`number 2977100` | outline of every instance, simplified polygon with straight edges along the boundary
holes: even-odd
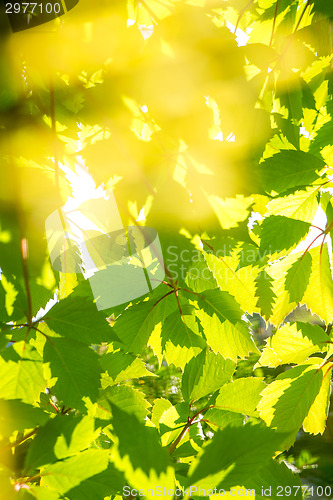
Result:
[[[33,15],[44,14],[58,14],[62,11],[61,3],[40,3],[24,2],[20,3],[16,2],[12,3],[8,1],[5,5],[7,15],[8,14],[29,14]]]

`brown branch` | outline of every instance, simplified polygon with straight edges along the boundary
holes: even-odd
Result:
[[[270,39],[269,46],[271,46],[273,41],[275,29],[277,14],[279,0],[276,1],[274,17],[273,21],[271,37]]]
[[[210,406],[204,408],[195,413],[191,418],[189,416],[187,422],[181,432],[175,440],[170,444],[169,449],[169,454],[171,455],[174,451],[179,443],[183,438],[185,435],[187,431],[193,423],[196,417],[200,414],[204,412],[213,407],[214,407],[214,405],[210,405]]]
[[[39,429],[39,427],[37,427],[25,435],[15,441],[11,443],[9,443],[1,448],[1,450],[8,450],[12,448],[14,448],[18,446],[31,437],[37,433]]]
[[[24,280],[26,291],[27,296],[28,310],[27,319],[29,324],[31,323],[32,319],[32,301],[30,287],[29,282],[28,261],[27,263],[28,255],[28,243],[26,238],[22,236],[21,241],[21,252],[23,272]]]
[[[234,31],[234,35],[235,35],[238,28],[238,26],[240,22],[243,15],[247,9],[254,1],[255,0],[250,0],[239,12],[239,14],[236,23]]]
[[[50,105],[50,111],[51,123],[54,145],[54,159],[55,177],[55,181],[59,196],[60,196],[60,192],[59,169],[59,158],[57,142],[56,120],[55,113],[55,94],[53,80],[51,74],[49,79]]]

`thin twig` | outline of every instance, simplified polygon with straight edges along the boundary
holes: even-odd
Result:
[[[39,427],[37,427],[25,435],[15,441],[11,443],[9,443],[1,448],[1,450],[6,450],[17,447],[18,446],[31,437],[37,433],[39,429]]]
[[[175,440],[170,444],[169,449],[169,454],[171,455],[174,451],[179,443],[183,438],[187,431],[194,422],[195,418],[202,413],[213,407],[215,405],[211,405],[207,407],[200,410],[194,414],[191,418],[189,416],[187,422],[183,428],[181,432]]]
[[[275,27],[277,15],[278,6],[279,0],[276,1],[274,17],[273,21],[271,37],[270,39],[269,46],[271,46],[273,41],[275,29]]]
[[[51,124],[53,136],[54,146],[54,159],[55,177],[55,181],[58,192],[60,197],[60,192],[59,169],[59,158],[57,140],[56,122],[55,111],[55,94],[53,80],[51,74],[49,79],[50,99],[50,110]]]
[[[238,28],[238,26],[240,22],[243,15],[247,9],[254,1],[255,0],[250,0],[239,12],[239,14],[236,23],[234,31],[234,35],[235,35]]]

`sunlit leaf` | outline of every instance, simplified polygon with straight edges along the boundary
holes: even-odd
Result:
[[[229,358],[236,361],[238,356],[242,358],[247,356],[251,352],[257,352],[257,348],[251,338],[247,325],[241,320],[241,311],[238,304],[233,297],[226,292],[217,289],[203,292],[200,294],[199,303],[202,308],[195,311],[203,328],[208,345],[212,348],[215,353],[220,353],[225,358]]]
[[[298,363],[303,363],[310,355],[323,350],[327,350],[327,345],[328,338],[323,329],[316,325],[311,325],[307,323],[296,323],[292,324],[286,324],[280,327],[275,334],[268,338],[262,354],[258,362],[258,366],[270,366],[275,367],[283,364]]]
[[[281,436],[272,430],[262,425],[248,423],[244,426],[230,425],[214,434],[214,438],[204,447],[202,452],[198,458],[191,464],[190,471],[190,476],[188,482],[193,485],[199,485],[203,488],[212,488],[221,486],[226,489],[236,485],[249,479],[253,476],[253,469],[257,470],[266,465],[269,461],[281,442]]]
[[[48,466],[44,470],[41,485],[45,486],[62,494],[78,485],[83,481],[107,469],[108,465],[108,454],[103,450],[89,449],[76,456],[71,457]]]
[[[117,438],[117,443],[113,448],[113,453],[112,460],[116,467],[124,472],[125,477],[129,484],[136,488],[140,488],[145,489],[160,486],[172,487],[174,480],[172,468],[169,463],[169,459],[167,450],[161,446],[156,429],[151,427],[146,427],[143,423],[139,422],[135,416],[127,414],[115,406],[112,406],[113,422],[114,433]]]
[[[19,399],[26,403],[32,403],[39,399],[39,394],[44,391],[46,384],[43,374],[43,360],[35,348],[23,341],[16,343],[5,350],[0,358],[0,368],[1,372],[0,387],[0,396],[4,399]]]
[[[318,371],[318,365],[310,364],[306,365],[299,365],[281,374],[270,384],[262,391],[262,398],[258,405],[258,409],[260,416],[267,425],[289,435],[284,445],[289,448],[296,438],[297,433],[319,393],[323,378],[322,371]]]
[[[265,160],[260,166],[260,174],[265,190],[269,193],[273,191],[280,193],[289,189],[307,185],[315,181],[318,177],[319,173],[324,167],[324,162],[308,153],[300,151],[293,151],[282,151]]]
[[[98,392],[100,385],[100,377],[101,369],[98,363],[98,355],[89,347],[81,343],[71,339],[59,338],[54,338],[45,344],[44,353],[44,361],[49,364],[52,376],[58,378],[53,389],[58,398],[63,401],[68,408],[73,407],[82,411],[86,410],[83,398],[88,397],[93,402],[97,400]]]
[[[231,377],[235,367],[235,364],[229,359],[225,360],[221,355],[204,350],[199,355],[195,357],[186,365],[182,379],[182,391],[185,401],[194,401],[214,392],[227,382]]]

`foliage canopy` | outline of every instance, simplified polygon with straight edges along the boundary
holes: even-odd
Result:
[[[278,498],[278,487],[293,488],[293,497],[303,499],[299,474],[292,471],[285,460],[298,436],[324,434],[331,395],[333,292],[331,265],[333,220],[332,184],[333,152],[333,47],[332,30],[333,4],[324,0],[164,0],[82,1],[61,19],[11,35],[3,18],[0,39],[0,169],[2,181],[0,185],[0,499],[92,500],[121,498],[126,485],[135,490],[187,488],[211,490],[215,488],[244,495],[244,488],[255,490],[255,498]],[[79,205],[105,189],[114,190],[123,226],[152,226],[159,234],[167,275],[150,293],[109,309],[98,310],[90,286],[81,274],[59,272],[51,267],[45,234],[45,219],[71,198]],[[262,491],[271,486],[270,497]]]

